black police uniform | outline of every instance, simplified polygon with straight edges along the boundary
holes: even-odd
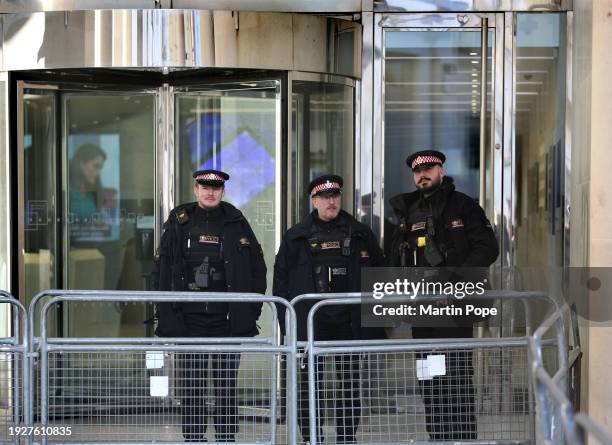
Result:
[[[498,255],[498,245],[490,225],[482,209],[474,200],[463,193],[457,192],[451,178],[444,177],[442,183],[430,197],[425,198],[420,190],[395,196],[389,201],[400,221],[394,233],[388,258],[391,266],[442,267],[477,267],[486,268],[494,262]],[[472,356],[468,351],[446,353],[446,375],[420,381],[425,409],[427,430],[432,440],[465,440],[476,439],[477,433],[474,412],[474,398]],[[455,327],[416,326],[412,328],[413,338],[471,338],[473,334],[472,324],[458,323]]]
[[[222,202],[217,208],[207,210],[194,203],[185,204],[172,210],[164,226],[160,250],[160,290],[219,292],[251,292],[264,293],[266,289],[266,269],[261,248],[248,223],[240,211],[230,204]],[[189,353],[180,355],[182,416],[183,434],[186,441],[205,441],[206,426],[206,372],[208,363],[211,369],[215,400],[214,420],[216,440],[220,442],[233,442],[238,428],[236,384],[240,355],[233,353],[206,354],[202,353]],[[256,321],[260,314],[262,304],[230,303],[167,303],[159,305],[159,318],[157,334],[163,336],[208,337],[251,336],[257,334]]]
[[[361,267],[383,266],[384,262],[383,254],[370,229],[342,210],[336,219],[326,222],[319,219],[315,210],[301,222],[288,230],[284,237],[275,262],[273,294],[289,300],[304,293],[360,292]],[[340,387],[340,395],[335,398],[336,433],[336,443],[353,443],[360,418],[359,375],[359,354],[346,354],[335,357],[335,367]],[[344,340],[364,338],[380,338],[385,335],[383,329],[362,329],[359,305],[324,307],[315,318],[315,340]],[[300,369],[299,415],[298,419],[303,441],[309,441],[308,385],[307,366]],[[309,301],[296,307],[298,323],[297,335],[299,340],[305,340],[307,333],[307,314],[316,302]],[[309,191],[329,178],[338,180],[337,176],[330,175],[319,178],[311,183]],[[324,364],[322,360],[317,365],[317,381],[322,374]],[[284,334],[284,310],[279,309],[281,328]],[[319,435],[321,440],[322,433],[319,427]],[[333,399],[331,395],[323,398]]]

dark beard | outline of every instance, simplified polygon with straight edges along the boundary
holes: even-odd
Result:
[[[437,191],[441,184],[441,181],[440,181],[436,183],[432,182],[430,186],[424,187],[419,187],[419,191],[420,190],[422,194],[431,194]]]

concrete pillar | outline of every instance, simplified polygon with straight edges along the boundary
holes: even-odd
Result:
[[[609,121],[612,114],[612,90],[610,86],[610,74],[612,70],[612,55],[609,44],[612,39],[612,0],[575,0],[574,5],[575,14],[574,20],[573,101],[574,102],[572,152],[571,264],[575,266],[612,267],[612,187],[609,179],[612,168],[612,126]],[[612,366],[612,328],[609,321],[606,326],[592,326],[582,329],[582,340],[585,353],[584,363],[581,408],[606,429],[612,433],[612,387],[609,383],[610,370]]]

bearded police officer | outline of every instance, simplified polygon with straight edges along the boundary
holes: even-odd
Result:
[[[163,228],[160,250],[160,267],[159,290],[178,291],[225,292],[247,292],[264,293],[266,289],[266,268],[261,248],[249,224],[242,213],[232,205],[223,201],[225,181],[229,180],[229,175],[219,170],[201,170],[194,173],[195,183],[193,189],[197,202],[184,204],[172,210]],[[238,429],[236,382],[240,355],[231,353],[205,354],[201,353],[182,354],[179,360],[181,371],[182,432],[186,442],[206,442],[206,369],[210,365],[215,396],[214,421],[216,442],[233,442]],[[261,311],[261,304],[233,302],[225,303],[216,302],[202,303],[168,303],[160,305],[157,334],[161,336],[184,337],[208,337],[253,336],[258,333],[256,323]]]
[[[411,193],[405,193],[394,197],[389,201],[400,222],[393,235],[389,260],[393,266],[484,268],[490,266],[498,257],[498,245],[490,224],[483,210],[475,200],[456,190],[451,178],[444,175],[445,154],[434,150],[425,150],[413,154],[405,160],[411,169],[417,190]],[[446,354],[446,375],[420,381],[425,407],[427,430],[432,440],[465,440],[476,439],[477,433],[474,412],[474,390],[472,380],[473,371],[471,354],[467,352],[451,352]],[[413,338],[472,338],[473,327],[470,321],[448,326],[446,319],[443,326],[412,326]]]
[[[369,227],[359,222],[341,208],[342,177],[335,175],[324,175],[313,180],[308,188],[314,210],[304,220],[287,231],[275,260],[273,294],[290,300],[299,294],[356,292],[360,291],[360,277],[362,267],[383,265],[383,255]],[[354,443],[360,415],[359,383],[359,354],[345,354],[335,357],[335,367],[341,390],[340,395],[335,401],[336,431],[336,443]],[[360,310],[359,305],[326,306],[315,316],[315,340],[346,340],[380,336],[381,331],[367,331],[361,327]],[[302,437],[306,443],[310,440],[308,405],[307,369],[303,367],[300,377],[299,415],[298,419]],[[298,340],[306,340],[307,315],[314,302],[297,306]],[[317,363],[317,380],[322,375],[323,363]],[[282,316],[284,310],[278,310],[281,317],[281,328],[284,332]],[[318,435],[323,436],[318,425]]]

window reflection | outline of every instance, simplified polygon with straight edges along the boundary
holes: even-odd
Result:
[[[72,148],[77,144],[69,144],[69,190],[68,190],[71,245],[85,241],[104,241],[118,238],[118,211],[117,204],[118,178],[119,165],[112,165],[117,169],[105,168],[109,155],[100,145],[91,143],[84,143],[75,150]],[[112,164],[117,164],[118,158],[109,161],[117,160]],[[104,171],[104,184],[101,177]],[[113,179],[108,178],[110,171]],[[115,144],[115,150],[119,147]]]
[[[313,209],[307,193],[307,187],[311,180],[323,174],[332,173],[342,176],[344,180],[342,203],[343,208],[352,214],[353,208],[353,158],[354,136],[354,92],[351,86],[321,82],[295,80],[292,85],[292,169],[295,180],[292,206],[294,219],[293,223],[300,221]]]
[[[517,191],[516,240],[516,264],[520,266],[544,267],[563,266],[565,146],[565,91],[566,53],[565,36],[566,14],[537,14],[523,13],[517,15],[516,64],[516,170]]]
[[[263,81],[237,85],[222,85],[216,90],[176,93],[176,132],[178,168],[177,173],[179,192],[176,204],[194,201],[192,171],[211,168],[223,170],[231,176],[226,185],[225,200],[240,209],[249,221],[263,249],[265,260],[268,267],[268,283],[272,282],[273,263],[276,250],[276,235],[280,230],[276,212],[277,204],[277,191],[280,186],[276,176],[276,165],[279,147],[280,123],[280,84],[276,81]]]
[[[23,107],[24,125],[23,145],[24,205],[24,251],[23,255],[24,271],[23,283],[26,305],[34,295],[43,290],[57,287],[56,248],[56,237],[55,192],[56,188],[55,161],[56,143],[55,120],[56,98],[54,93],[35,90],[25,90]]]
[[[453,31],[386,31],[385,36],[385,53],[384,64],[385,76],[384,127],[385,155],[384,167],[385,211],[385,239],[393,231],[394,216],[387,199],[397,194],[415,189],[410,172],[405,163],[408,154],[424,149],[438,149],[446,154],[445,172],[453,178],[457,189],[476,199],[479,197],[480,163],[481,43],[481,29]],[[491,110],[491,58],[493,43],[493,33],[489,31],[488,62],[488,94],[487,109]]]
[[[66,202],[65,218],[67,242],[65,272],[66,282],[64,287],[70,289],[142,290],[150,288],[149,280],[154,252],[153,230],[155,159],[154,101],[153,95],[87,94],[66,94],[64,98],[66,138],[65,142]],[[146,326],[141,323],[149,317],[141,306],[136,308],[123,304],[111,305],[92,305],[86,312],[76,305],[67,305],[68,330],[70,335],[83,335],[94,327],[100,335],[145,335]]]

